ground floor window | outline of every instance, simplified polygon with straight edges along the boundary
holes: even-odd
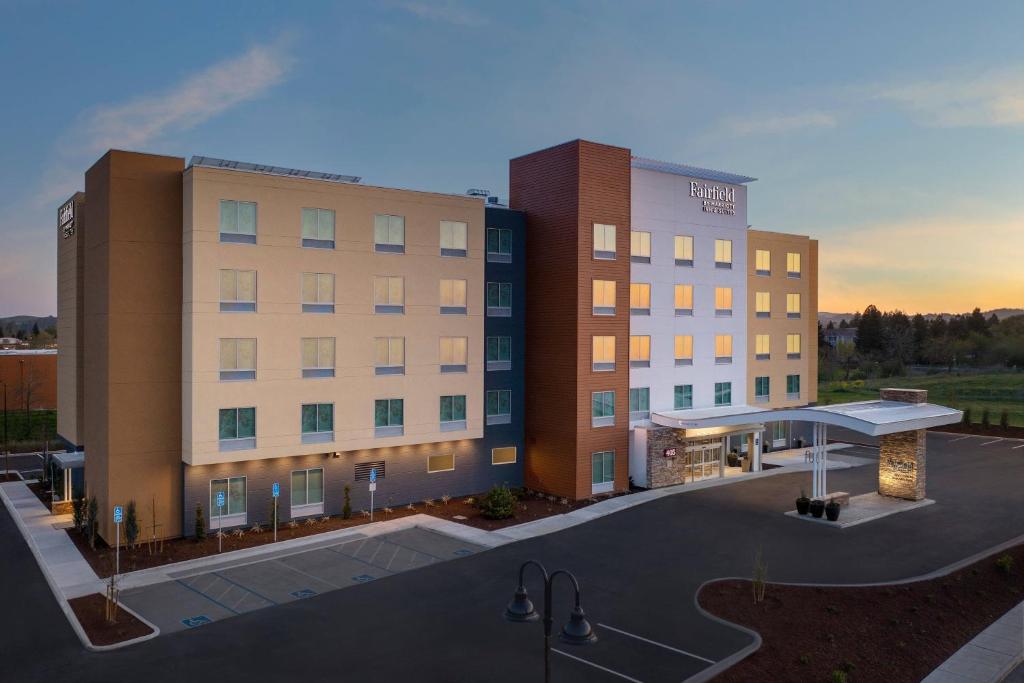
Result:
[[[455,464],[454,453],[448,453],[444,454],[437,454],[428,456],[428,460],[427,467],[428,473],[434,473],[447,471],[451,471],[455,469]]]
[[[674,409],[678,410],[685,409],[689,409],[693,407],[693,386],[688,384],[686,385],[676,385],[674,388]]]
[[[210,529],[217,529],[227,527],[244,525],[247,523],[246,512],[247,507],[246,476],[210,480]],[[223,506],[218,506],[218,499],[221,492],[223,496]]]
[[[614,451],[601,451],[592,454],[592,492],[595,493],[611,491],[614,487],[614,465],[615,455]]]
[[[509,447],[501,447],[492,449],[492,465],[514,464],[517,459],[517,448],[513,446]]]
[[[715,384],[715,406],[724,406],[731,405],[731,382],[719,382]]]
[[[317,514],[323,514],[324,477],[322,468],[305,469],[291,472],[291,517],[299,517]]]
[[[779,421],[771,424],[771,437],[773,446],[784,446],[786,443],[786,423],[783,421]]]

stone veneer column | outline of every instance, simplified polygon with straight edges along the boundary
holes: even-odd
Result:
[[[882,495],[911,500],[920,500],[925,497],[926,479],[926,430],[911,430],[882,436],[880,443],[879,483],[878,492]],[[923,403],[927,401],[927,390],[889,388],[880,390],[881,400],[899,401],[907,403]]]

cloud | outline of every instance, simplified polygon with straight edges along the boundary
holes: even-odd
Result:
[[[835,115],[821,111],[808,111],[799,113],[786,115],[770,115],[742,118],[732,118],[724,120],[724,124],[732,134],[742,136],[760,134],[779,134],[814,128],[832,128],[836,126],[838,121]]]
[[[487,24],[487,19],[479,13],[467,8],[463,7],[452,1],[440,2],[412,2],[399,2],[397,6],[423,20],[435,21],[463,27],[478,27]]]
[[[913,81],[901,84],[872,86],[867,89],[874,100],[891,102],[911,112],[925,125],[941,127],[994,127],[1024,125],[1024,68],[1007,68],[980,75],[963,74],[942,79]]]

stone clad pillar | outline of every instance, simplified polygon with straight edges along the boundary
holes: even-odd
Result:
[[[882,436],[880,443],[879,480],[878,492],[882,495],[911,500],[920,500],[925,497],[926,477],[926,430],[911,430]],[[881,400],[898,401],[908,403],[927,403],[927,390],[889,388],[880,390]]]

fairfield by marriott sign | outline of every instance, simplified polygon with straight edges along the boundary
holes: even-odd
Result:
[[[721,185],[711,185],[694,181],[690,181],[690,197],[702,199],[702,208],[704,212],[725,215],[735,215],[736,211],[735,200],[735,188]]]

